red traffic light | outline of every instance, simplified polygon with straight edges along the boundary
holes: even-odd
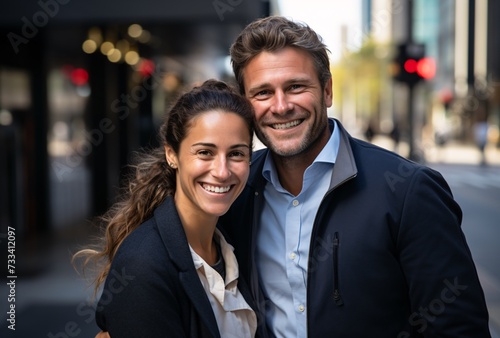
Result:
[[[414,73],[417,71],[418,63],[415,59],[407,59],[404,63],[404,70],[408,73]]]
[[[436,64],[434,59],[430,57],[425,57],[425,45],[420,43],[403,43],[398,45],[397,46],[397,52],[393,61],[392,74],[395,80],[405,83],[411,86],[415,85],[423,80],[429,80],[435,77],[436,71]]]
[[[435,76],[436,70],[436,66],[435,62],[433,58],[426,57],[418,60],[411,58],[404,60],[403,67],[405,73],[419,79],[423,79],[427,80],[431,79]]]
[[[436,66],[435,62],[433,58],[426,57],[419,60],[417,64],[416,70],[418,75],[424,79],[431,79],[435,76],[436,70]]]

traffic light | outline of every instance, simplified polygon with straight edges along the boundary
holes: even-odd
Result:
[[[412,86],[425,79],[426,80],[434,78],[436,68],[434,59],[425,56],[425,44],[407,43],[398,45],[397,50],[397,54],[393,63],[393,76],[398,81],[406,83]]]

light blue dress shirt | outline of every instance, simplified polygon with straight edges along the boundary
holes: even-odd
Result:
[[[259,230],[257,234],[257,240],[256,261],[261,284],[266,300],[266,321],[268,326],[277,337],[307,337],[307,316],[306,289],[308,260],[312,228],[318,208],[329,187],[340,142],[340,135],[336,122],[334,131],[326,145],[314,161],[304,172],[302,191],[296,196],[292,195],[281,186],[272,158],[268,153],[263,169],[263,175],[268,182],[264,191],[265,203],[261,214]]]

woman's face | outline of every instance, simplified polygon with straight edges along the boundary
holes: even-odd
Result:
[[[186,138],[181,142],[178,155],[171,148],[166,147],[167,160],[177,168],[177,179],[175,197],[176,206],[183,220],[208,216],[221,216],[226,212],[245,186],[249,173],[249,163],[251,154],[250,143],[252,138],[244,121],[239,115],[229,112],[209,111],[201,114],[193,120],[188,128]]]

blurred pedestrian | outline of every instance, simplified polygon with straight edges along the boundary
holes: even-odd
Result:
[[[488,117],[489,101],[486,99],[478,100],[477,108],[474,113],[474,126],[473,124],[474,140],[476,145],[480,153],[480,165],[485,165],[487,164],[485,151],[488,139]]]
[[[474,136],[476,145],[480,153],[480,158],[481,156],[480,163],[481,165],[485,165],[487,164],[486,159],[485,149],[487,144],[488,126],[488,125],[487,121],[479,121],[474,124]]]
[[[400,132],[399,125],[396,123],[394,123],[393,127],[390,133],[390,136],[393,141],[394,147],[393,145],[394,152],[399,153],[399,149],[400,139],[401,133]]]
[[[103,259],[105,263],[96,280],[97,286],[104,282],[103,292],[97,305],[96,317],[98,326],[115,337],[254,337],[258,325],[251,296],[244,282],[239,276],[238,265],[231,246],[217,227],[218,217],[225,213],[244,187],[248,177],[252,146],[253,126],[252,108],[248,101],[233,91],[224,83],[210,80],[181,96],[170,111],[160,129],[161,147],[143,155],[135,166],[135,176],[131,177],[120,202],[114,205],[104,217],[106,231],[102,250],[81,250],[75,257],[86,257],[86,262]]]
[[[370,120],[367,125],[364,133],[365,137],[368,142],[372,142],[374,137],[376,134],[375,122],[372,120]]]
[[[436,171],[405,159],[392,152],[351,137],[338,120],[329,118],[326,109],[332,105],[332,81],[327,50],[318,35],[306,25],[297,23],[282,17],[268,17],[249,24],[237,38],[231,49],[232,65],[240,90],[251,102],[255,110],[256,134],[267,148],[254,153],[247,187],[221,220],[234,241],[241,268],[264,314],[269,331],[279,337],[489,337],[488,316],[485,300],[472,257],[460,226],[462,213],[443,177]]]

